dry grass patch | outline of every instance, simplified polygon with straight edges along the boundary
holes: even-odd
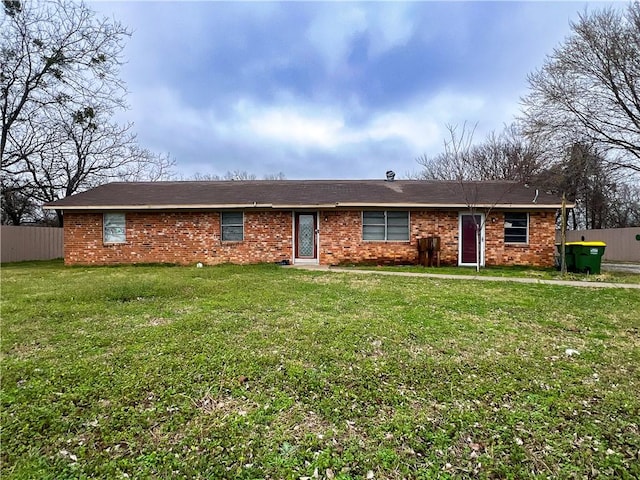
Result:
[[[153,327],[164,326],[170,324],[173,320],[169,318],[163,317],[153,317],[151,318],[150,318],[144,323],[139,326],[144,327]]]
[[[13,356],[19,359],[26,359],[34,356],[38,356],[43,355],[54,350],[48,345],[44,345],[37,342],[31,342],[29,343],[15,344],[11,346],[7,353],[5,355],[9,356]]]

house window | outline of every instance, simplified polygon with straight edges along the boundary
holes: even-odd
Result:
[[[363,220],[363,240],[374,241],[409,241],[409,211],[364,211],[362,216]]]
[[[221,237],[222,241],[243,241],[243,212],[221,212]]]
[[[124,243],[126,240],[126,219],[124,213],[103,213],[103,239],[104,243]]]
[[[505,243],[528,243],[528,214],[523,212],[512,212],[510,213],[505,213],[504,238]]]

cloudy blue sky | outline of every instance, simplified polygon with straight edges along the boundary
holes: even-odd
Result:
[[[184,177],[198,173],[223,175],[228,170],[244,170],[261,176],[281,172],[289,179],[318,178],[382,178],[388,168],[403,176],[418,169],[417,156],[441,152],[447,125],[477,124],[476,139],[511,122],[519,110],[520,97],[527,92],[527,74],[542,65],[545,56],[569,34],[569,24],[581,12],[603,5],[583,2],[377,2],[373,3],[313,2],[98,2],[90,5],[101,14],[115,17],[133,31],[124,53],[128,62],[121,73],[128,86],[130,108],[122,118],[134,122],[141,145],[157,152],[169,152],[176,160],[178,173]]]

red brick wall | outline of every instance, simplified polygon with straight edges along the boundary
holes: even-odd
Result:
[[[122,244],[104,244],[102,240],[102,213],[65,213],[64,233],[65,264],[165,263],[192,264],[199,262],[206,264],[272,262],[292,259],[292,211],[245,212],[244,242],[221,242],[219,212],[126,212],[126,242]],[[417,237],[441,236],[441,265],[456,265],[458,260],[458,211],[412,211],[410,240],[406,242],[362,241],[362,211],[319,211],[320,246],[319,258],[320,264],[371,263],[400,264],[417,262]],[[486,225],[486,265],[526,265],[553,266],[555,230],[555,212],[530,213],[529,243],[525,245],[504,245],[504,216],[503,212],[491,212]]]
[[[410,217],[411,229],[409,242],[385,241],[362,241],[362,211],[328,211],[320,213],[320,263],[325,264],[366,263],[397,264],[416,263],[418,254],[417,243],[417,237],[436,236],[441,236],[441,264],[457,264],[458,212],[422,211],[410,211]]]
[[[554,211],[529,213],[529,240],[527,244],[505,244],[503,240],[504,234],[504,212],[491,212],[487,220],[485,230],[486,241],[485,254],[485,265],[518,265],[541,266],[553,266],[554,262],[555,242],[555,212]]]
[[[104,244],[102,234],[103,213],[81,213],[65,212],[64,231],[65,264],[161,263],[191,264],[201,262],[205,264],[273,262],[292,258],[292,221],[290,212],[245,212],[244,242],[222,242],[220,238],[220,221],[218,212],[126,212],[126,242],[122,244]]]

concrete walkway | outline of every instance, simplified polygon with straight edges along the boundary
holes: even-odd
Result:
[[[382,275],[412,277],[421,277],[441,279],[464,280],[472,280],[537,284],[597,288],[611,288],[640,289],[640,284],[626,283],[593,282],[581,281],[557,280],[517,277],[502,277],[478,275],[460,275],[408,272],[389,271],[385,270],[364,270],[314,265],[292,265],[286,268],[293,268],[305,270],[368,275]]]
[[[640,274],[640,264],[634,263],[613,263],[603,262],[600,268],[604,271],[631,273]]]

